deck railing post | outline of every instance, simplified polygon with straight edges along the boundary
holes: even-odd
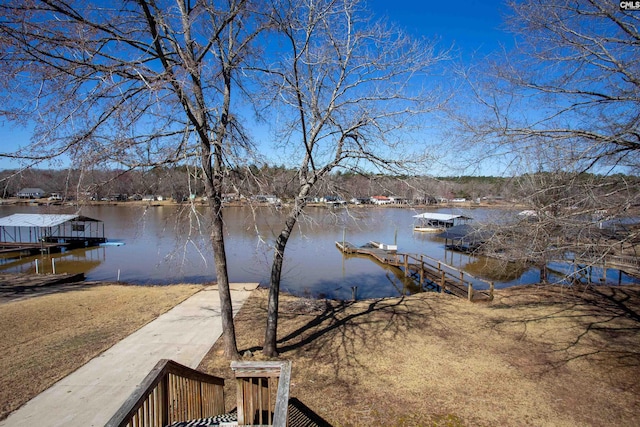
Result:
[[[445,273],[444,271],[440,270],[441,274],[441,291],[444,292],[446,288],[446,284]]]
[[[494,283],[492,280],[490,283],[490,300],[492,301],[494,297]]]
[[[404,254],[404,261],[405,277],[409,277],[408,260],[408,254]]]
[[[470,282],[469,281],[468,288],[468,300],[471,301],[472,301],[473,297],[473,284]]]

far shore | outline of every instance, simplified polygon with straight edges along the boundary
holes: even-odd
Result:
[[[184,206],[192,204],[206,206],[206,200],[199,198],[192,201],[179,202],[172,199],[166,200],[152,200],[101,201],[95,200],[65,201],[53,201],[46,198],[36,199],[13,198],[0,199],[0,205],[52,206],[66,207],[89,206],[130,206],[135,207]],[[466,209],[485,208],[507,208],[519,209],[525,206],[521,204],[502,201],[491,200],[478,202],[471,201],[428,204],[411,204],[407,203],[378,205],[372,204],[358,204],[346,203],[347,208],[368,209],[429,209],[452,208]],[[223,203],[223,207],[279,207],[265,202],[231,201]],[[310,202],[305,206],[325,208],[340,209],[325,203]],[[289,203],[285,202],[281,206],[287,207]]]

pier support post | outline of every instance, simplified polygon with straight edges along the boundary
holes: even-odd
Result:
[[[409,274],[408,263],[408,255],[406,254],[404,254],[404,263],[405,277],[409,277],[410,273]]]
[[[468,300],[471,301],[472,301],[473,297],[473,284],[470,282],[468,286]]]
[[[343,232],[342,249],[343,254],[345,251],[346,233],[346,228],[343,228]]]

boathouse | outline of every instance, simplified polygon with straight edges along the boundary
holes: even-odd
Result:
[[[1,251],[20,250],[44,250],[48,251],[93,246],[106,242],[104,235],[104,225],[102,221],[84,216],[71,214],[15,214],[0,218],[0,247]]]
[[[438,213],[428,212],[412,216],[418,221],[414,226],[414,231],[421,232],[439,232],[473,219],[463,215],[457,215]]]
[[[450,250],[468,253],[477,253],[481,248],[493,235],[493,233],[486,229],[482,229],[478,226],[474,226],[470,224],[461,224],[449,228],[435,237],[437,237],[445,239],[445,247]]]

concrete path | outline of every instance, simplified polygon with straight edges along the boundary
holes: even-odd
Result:
[[[195,369],[222,332],[218,288],[214,286],[202,290],[112,347],[28,402],[0,423],[1,427],[37,427],[54,426],[76,427],[103,426],[113,415],[160,359],[170,359]],[[235,314],[258,284],[231,284],[232,302]]]

